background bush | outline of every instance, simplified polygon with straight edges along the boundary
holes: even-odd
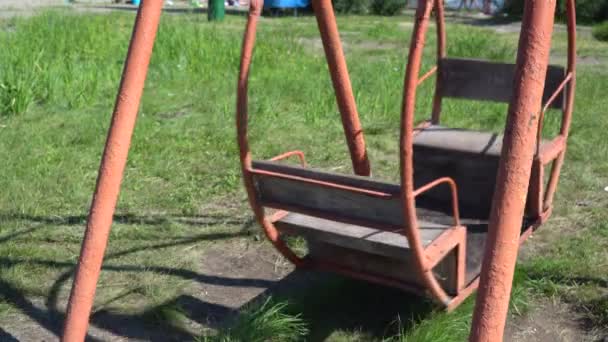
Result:
[[[334,11],[341,14],[370,14],[388,16],[397,15],[406,7],[406,1],[402,0],[333,0]]]
[[[345,14],[368,14],[370,10],[370,4],[371,0],[333,0],[334,9],[336,13]]]
[[[594,27],[592,33],[593,31],[593,36],[597,39],[603,41],[608,41],[608,21],[606,21],[602,23],[595,26]]]
[[[372,0],[371,5],[371,14],[390,16],[395,15],[400,13],[406,5],[406,2],[401,0]]]
[[[608,0],[576,0],[576,6],[577,18],[579,22],[586,23],[596,22],[608,20]],[[510,15],[517,16],[521,16],[523,13],[523,9],[525,0],[511,0],[506,2],[504,12]],[[562,20],[566,18],[566,0],[558,0],[557,7],[557,17]]]

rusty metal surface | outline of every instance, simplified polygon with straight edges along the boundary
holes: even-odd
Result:
[[[335,93],[338,106],[341,115],[343,127],[355,174],[363,176],[371,176],[371,169],[365,145],[364,136],[359,119],[348,71],[339,35],[331,0],[313,0],[312,4],[320,33]]]
[[[470,337],[470,341],[501,341],[503,337],[520,237],[522,220],[524,212],[534,154],[534,149],[542,98],[546,72],[548,66],[556,0],[531,0],[525,2],[524,14],[521,31],[513,96],[510,104],[497,180],[496,190],[494,196],[486,247],[480,278],[480,282]]]
[[[438,69],[438,67],[437,66],[433,66],[429,71],[419,78],[417,85],[419,86],[427,79],[434,74],[435,74]]]
[[[567,72],[573,76],[566,90],[568,94],[562,117],[562,122],[559,134],[567,140],[569,134],[574,105],[576,82],[576,19],[575,0],[568,0],[566,4],[567,8],[568,49],[567,54],[568,58],[567,63]],[[550,175],[549,180],[545,194],[543,206],[545,210],[550,210],[552,205],[564,160],[566,151],[566,145],[558,156],[553,165]]]
[[[133,130],[142,93],[163,4],[163,0],[148,0],[143,2],[138,11],[120,86],[104,151],[90,211],[75,278],[69,300],[62,341],[71,342],[83,341],[86,335],[89,317],[94,300],[96,287],[111,226],[125,166]]]
[[[424,46],[425,38],[433,5],[435,1],[431,0],[419,0],[416,12],[415,23],[410,45],[409,56],[404,83],[404,90],[401,114],[400,159],[400,168],[404,217],[404,229],[408,238],[412,251],[414,266],[433,298],[444,305],[448,305],[451,299],[442,288],[429,267],[419,235],[415,204],[413,169],[413,139],[416,92]]]
[[[251,153],[249,147],[247,133],[248,111],[248,79],[253,50],[255,43],[257,25],[263,6],[263,0],[253,0],[251,2],[245,31],[243,41],[241,59],[237,89],[237,105],[236,118],[238,145],[244,184],[247,192],[249,202],[257,221],[263,228],[266,236],[280,253],[291,262],[298,267],[302,267],[306,266],[306,262],[295,254],[280,238],[279,233],[270,218],[265,215],[264,209],[260,204],[255,193],[255,189],[253,181],[253,174],[250,172],[252,163]]]
[[[271,177],[286,179],[317,185],[322,187],[338,189],[356,193],[364,194],[368,196],[388,199],[396,197],[394,194],[370,190],[358,187],[351,186],[335,183],[317,180],[312,179],[303,177],[296,176],[285,173],[275,172],[264,170],[252,168],[247,171],[254,175],[261,175]]]
[[[299,160],[302,167],[306,167],[307,163],[305,159],[305,156],[303,152],[298,150],[293,150],[295,151],[291,151],[281,154],[270,159],[272,161],[278,161],[286,159],[291,157],[294,156],[298,157]]]
[[[447,184],[450,188],[451,193],[452,197],[451,199],[452,205],[452,214],[454,221],[454,226],[460,226],[460,221],[459,206],[457,185],[451,178],[447,177],[443,177],[435,180],[431,182],[416,189],[413,193],[414,197],[416,197],[421,194],[439,185],[443,184]]]
[[[444,0],[436,0],[435,5],[436,26],[437,40],[437,54],[436,59],[438,68],[440,67],[439,63],[443,58],[447,56],[446,43],[445,17],[444,10]],[[438,71],[436,79],[436,86],[433,98],[433,103],[431,119],[431,123],[436,125],[440,123],[440,119],[442,104],[440,83],[440,74]]]
[[[536,155],[540,154],[541,143],[542,139],[542,133],[544,125],[544,117],[546,112],[560,94],[564,89],[568,83],[572,80],[573,76],[572,72],[568,72],[566,76],[554,92],[549,98],[543,106],[542,110],[540,112],[539,123],[537,131],[537,136],[536,140],[537,144]]]

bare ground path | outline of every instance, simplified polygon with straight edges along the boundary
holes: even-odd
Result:
[[[123,313],[97,306],[92,317],[88,340],[93,341],[178,341],[189,340],[207,329],[215,329],[230,321],[238,312],[253,302],[259,302],[270,295],[283,296],[293,302],[310,306],[309,299],[320,296],[325,301],[310,309],[315,317],[311,324],[312,340],[317,341],[331,340],[332,331],[340,329],[358,329],[378,338],[383,337],[385,330],[397,316],[408,317],[409,313],[403,310],[410,301],[420,301],[398,291],[315,273],[296,271],[272,249],[268,243],[248,237],[223,240],[192,255],[199,255],[198,269],[194,272],[185,270],[175,275],[186,277],[191,284],[177,297],[169,303],[161,303],[158,307],[178,307],[187,318],[176,325],[159,325],[148,317],[154,309],[145,312]],[[0,341],[59,341],[70,281],[65,281],[57,298],[24,298],[16,290],[12,300],[16,309],[0,323]],[[586,335],[577,315],[566,305],[558,301],[540,300],[528,315],[510,318],[505,341],[512,342],[586,341]],[[4,291],[11,291],[3,283]],[[370,298],[369,293],[380,293]]]

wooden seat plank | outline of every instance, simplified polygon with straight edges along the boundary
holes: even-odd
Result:
[[[453,128],[437,125],[432,125],[422,129],[414,136],[414,146],[427,148],[438,149],[471,154],[481,156],[499,157],[501,153],[502,149],[503,136],[495,133],[470,130],[457,128]],[[547,149],[551,142],[542,139],[541,144],[541,150]]]
[[[389,231],[368,227],[338,222],[297,213],[290,213],[274,223],[280,231],[287,233],[334,244],[345,248],[354,249],[373,254],[399,259],[403,259],[409,251],[408,239],[401,233],[397,231]],[[424,246],[428,245],[450,226],[421,221],[419,226],[422,242]]]
[[[379,181],[366,177],[338,174],[295,166],[281,164],[277,162],[255,161],[253,165],[254,170],[260,170],[284,175],[301,177],[303,179],[335,184],[355,188],[385,193],[390,197],[380,198],[339,188],[324,186],[297,179],[288,179],[271,175],[261,174],[254,174],[254,180],[260,201],[264,206],[328,218],[341,222],[349,223],[356,222],[368,226],[401,229],[403,224],[403,208],[400,196],[400,187],[396,185]]]
[[[458,189],[459,203],[462,215],[466,217],[473,217],[481,219],[488,219],[496,183],[496,179],[502,148],[503,136],[495,133],[452,128],[436,125],[432,125],[420,130],[414,138],[413,146],[414,152],[414,170],[415,186],[418,187],[441,177],[450,177],[456,182]],[[449,202],[451,192],[445,187],[437,187],[423,195],[437,201]],[[542,140],[540,150],[544,151],[549,149],[550,141]]]

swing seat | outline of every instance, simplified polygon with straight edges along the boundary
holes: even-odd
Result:
[[[264,207],[285,210],[274,216],[274,224],[281,233],[305,238],[308,246],[308,257],[314,260],[329,260],[333,263],[357,272],[391,278],[423,293],[423,285],[411,263],[411,250],[403,229],[403,208],[398,185],[353,175],[345,175],[288,165],[270,161],[253,161],[254,184],[260,202]],[[437,257],[434,273],[447,293],[456,294],[463,284],[458,274],[465,274],[464,258],[459,262],[455,248],[460,247],[465,252],[465,235],[464,227],[454,225],[454,218],[447,213],[421,208],[417,212],[420,235],[424,249],[434,245],[438,248],[446,248],[445,252]],[[470,282],[476,275],[476,271],[467,272],[465,282]],[[479,267],[470,267],[473,271]]]
[[[419,75],[426,25],[432,9],[431,2],[419,7],[417,26],[411,45],[405,80],[401,118],[400,170],[402,179],[399,185],[379,181],[366,177],[336,174],[307,168],[303,153],[299,151],[288,152],[266,161],[252,161],[247,134],[248,112],[248,80],[259,8],[252,5],[244,37],[237,97],[237,127],[241,166],[250,204],[258,221],[274,247],[297,267],[326,271],[395,287],[432,297],[450,310],[460,304],[478,285],[488,232],[488,223],[501,153],[502,136],[490,133],[453,129],[436,125],[424,126],[416,132],[411,131],[416,101],[416,87],[436,72],[437,77],[431,122],[439,124],[443,98],[511,102],[514,94],[515,64],[445,57],[445,36],[441,3],[437,0],[438,65],[422,76]],[[565,148],[572,103],[567,96],[573,92],[573,62],[569,61],[568,74],[563,67],[548,66],[537,135],[542,135],[542,121],[547,108],[562,109],[563,124],[560,135],[551,141],[540,141],[531,174],[527,209],[522,221],[520,244],[550,215],[551,198],[557,185],[561,157]],[[330,22],[334,21],[331,5],[319,7],[316,13],[354,171],[359,175],[371,175],[371,170],[337,30]],[[288,235],[299,236],[307,242],[308,254],[303,255],[289,246]],[[546,206],[541,199],[544,184],[543,167],[555,159],[545,195]],[[299,156],[302,166],[289,166],[278,162],[292,156]],[[569,45],[569,58],[574,54]],[[543,75],[534,75],[539,82]]]
[[[458,186],[459,203],[462,216],[484,220],[489,219],[502,147],[503,136],[495,133],[453,128],[438,125],[420,126],[415,134],[413,143],[414,157],[414,179],[416,187],[438,178],[451,177]],[[513,91],[513,80],[515,76],[515,64],[481,60],[454,58],[441,58],[439,62],[437,85],[438,99],[449,98],[468,100],[503,102],[508,103],[511,99]],[[542,139],[539,143],[539,152],[536,156],[530,181],[527,209],[528,216],[538,218],[546,214],[541,198],[544,166],[555,159],[565,148],[565,138],[561,135],[550,141]],[[564,91],[559,90],[565,76],[565,69],[560,66],[549,65],[546,74],[543,101],[549,108],[562,109],[567,98]],[[441,202],[450,197],[444,188],[436,188],[425,194],[425,200]]]
[[[461,214],[465,217],[487,220],[489,217],[502,148],[503,136],[495,133],[451,128],[438,125],[431,125],[418,130],[414,138],[415,185],[419,186],[437,178],[448,177],[452,178],[458,186],[458,192]],[[539,151],[536,162],[544,165],[556,158],[565,146],[563,138],[554,140],[541,140]],[[441,202],[451,195],[443,188],[435,188],[425,194],[425,199]],[[530,192],[538,191],[535,187],[529,187]],[[538,177],[538,173],[533,173],[531,178]],[[531,183],[541,180],[531,179]]]

